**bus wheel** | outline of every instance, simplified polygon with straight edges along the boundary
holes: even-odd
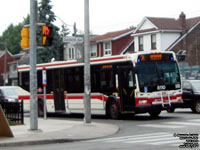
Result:
[[[150,116],[154,118],[158,117],[161,112],[161,110],[154,110],[149,112]]]
[[[120,112],[118,104],[117,106],[117,102],[113,101],[115,100],[112,100],[109,105],[109,107],[108,112],[111,119],[118,119],[119,118],[121,113]]]
[[[193,112],[198,113],[200,113],[200,101],[196,100],[196,102],[195,100],[191,108]]]
[[[43,117],[44,115],[43,105],[43,101],[41,100],[39,100],[38,103],[38,117]]]

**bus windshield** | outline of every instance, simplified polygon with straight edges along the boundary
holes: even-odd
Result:
[[[138,73],[138,77],[139,87],[141,92],[150,92],[164,90],[171,90],[180,89],[181,87],[180,78],[177,64],[173,61],[153,61],[151,62],[145,62],[137,63]]]

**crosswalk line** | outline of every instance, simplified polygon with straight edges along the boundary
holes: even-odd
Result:
[[[181,125],[177,126],[179,125],[173,125],[172,127],[172,125],[158,124],[146,124],[142,125],[139,125],[137,126],[148,127],[163,128],[171,128],[172,129],[186,127],[184,126],[179,126]]]
[[[105,141],[120,140],[126,140],[132,138],[136,138],[150,136],[151,137],[152,136],[168,134],[165,132],[161,132],[157,133],[151,133],[138,135],[124,136],[120,137],[108,138],[101,139],[91,140],[89,140],[93,142],[96,141]]]
[[[197,122],[200,122],[200,119],[192,119],[190,120],[187,121]]]
[[[161,145],[168,144],[172,144],[176,143],[176,145],[172,145],[170,146],[175,146],[179,145],[183,143],[180,139],[174,139],[176,138],[172,139],[173,138],[169,139],[166,141],[167,140],[163,141],[157,141],[153,143],[147,143],[145,144],[156,145]]]
[[[187,122],[166,122],[166,124],[171,124],[182,125],[189,126],[187,125],[192,126],[200,126],[200,123],[195,123],[197,122],[193,123],[195,122],[189,122],[185,121]]]
[[[163,132],[160,132],[156,133],[152,133],[136,135],[126,136],[110,138],[100,139],[94,140],[90,140],[90,142],[99,141],[107,143],[116,143],[133,144],[142,143],[148,145],[165,145],[167,144],[169,146],[179,145],[183,142],[178,138],[180,137],[175,137],[174,138],[173,133]]]
[[[172,140],[173,138],[174,137],[170,134],[171,135],[165,135],[152,137],[148,137],[145,139],[146,138],[141,139],[137,139],[139,140],[135,139],[131,141],[126,141],[123,143],[133,143],[131,144],[136,143],[140,143],[149,142],[161,141]],[[148,143],[144,143],[146,144]]]
[[[137,136],[132,138],[124,139],[109,140],[105,142],[112,142],[110,143],[114,142],[118,142],[123,141],[125,143],[132,143],[133,141],[138,142],[138,141],[142,141],[145,140],[143,141],[151,139],[152,141],[152,138],[163,138],[168,137],[166,138],[172,137],[172,134],[161,134],[159,135],[158,133],[157,135],[145,136],[147,135],[143,136],[139,136],[141,137]]]

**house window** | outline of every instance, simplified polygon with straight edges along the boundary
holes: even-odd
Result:
[[[152,34],[151,37],[151,49],[154,50],[156,49],[156,34]]]
[[[105,42],[104,45],[104,56],[111,56],[112,55],[111,46],[111,42]]]
[[[90,50],[91,57],[97,57],[97,45],[96,44],[92,44],[91,47],[91,52]]]
[[[143,51],[144,50],[143,47],[143,36],[139,36],[141,37],[138,37],[139,49],[139,51]]]
[[[68,59],[75,59],[75,51],[74,47],[69,47],[68,50]]]

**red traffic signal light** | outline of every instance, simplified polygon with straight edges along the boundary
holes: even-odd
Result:
[[[42,46],[51,46],[53,39],[53,27],[47,26],[42,26]]]

